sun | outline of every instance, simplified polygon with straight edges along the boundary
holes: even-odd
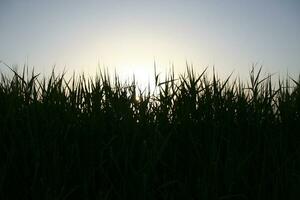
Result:
[[[145,89],[149,87],[149,85],[152,90],[154,87],[154,80],[153,63],[151,67],[151,63],[147,64],[143,63],[144,64],[128,64],[122,64],[119,69],[121,69],[118,71],[117,69],[117,72],[121,81],[124,82],[131,82],[134,80],[139,89]]]

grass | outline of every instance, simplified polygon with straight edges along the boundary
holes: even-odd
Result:
[[[230,79],[220,80],[215,73],[210,79],[205,71],[198,75],[187,67],[187,72],[176,78],[172,72],[163,82],[159,82],[159,76],[155,74],[156,87],[154,92],[140,90],[134,82],[125,84],[120,82],[117,76],[113,77],[103,73],[96,77],[74,76],[69,79],[54,73],[48,78],[42,78],[33,72],[29,73],[25,70],[19,74],[11,69],[14,75],[9,78],[3,74],[0,83],[0,199],[141,199],[290,199],[298,199],[300,195],[300,82],[290,78],[279,80],[276,88],[270,76],[261,78],[261,69],[251,69],[249,83]]]

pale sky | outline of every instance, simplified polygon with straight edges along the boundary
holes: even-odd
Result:
[[[265,71],[272,73],[288,73],[296,75],[300,73],[300,0],[294,0],[187,0],[53,0],[0,0],[0,59],[10,65],[17,65],[22,66],[26,63],[35,67],[35,71],[48,73],[55,64],[57,69],[65,69],[69,71],[87,72],[93,74],[99,65],[107,67],[113,71],[116,69],[121,75],[135,73],[141,80],[153,76],[153,64],[155,59],[159,71],[166,71],[173,64],[176,73],[184,71],[186,61],[194,66],[195,70],[200,71],[208,66],[215,66],[217,73],[228,75],[233,71],[237,74],[246,75],[254,62],[264,66]],[[0,70],[4,72],[4,65],[0,65]]]

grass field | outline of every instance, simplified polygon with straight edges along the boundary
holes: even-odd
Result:
[[[232,77],[221,81],[215,74],[208,77],[207,71],[197,74],[188,68],[186,73],[176,77],[171,73],[163,82],[159,82],[159,75],[154,75],[156,87],[154,92],[140,90],[134,82],[123,84],[116,78],[103,73],[96,77],[74,76],[68,80],[64,75],[51,74],[48,78],[43,78],[34,73],[18,73],[12,70],[13,78],[3,75],[0,84],[0,199],[50,199],[117,199],[121,200],[144,199],[237,199],[300,199],[300,89],[299,80],[288,78],[273,83],[270,76],[261,76],[261,69],[251,69],[248,82],[236,81]]]

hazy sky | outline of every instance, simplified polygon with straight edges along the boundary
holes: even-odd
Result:
[[[16,64],[21,66],[26,62],[31,66],[35,66],[36,71],[47,72],[52,69],[53,65],[60,69],[65,68],[69,71],[75,70],[93,73],[99,64],[117,70],[123,74],[135,72],[139,76],[145,78],[144,71],[152,77],[153,65],[155,59],[159,69],[165,70],[174,62],[175,70],[180,72],[184,70],[186,61],[193,64],[195,68],[200,70],[207,66],[214,66],[219,73],[228,74],[232,71],[242,74],[248,72],[253,62],[265,66],[265,71],[286,73],[287,69],[292,74],[300,74],[300,0],[197,0],[93,0],[0,0],[0,59],[11,65]],[[4,71],[4,66],[0,65],[0,69]]]

